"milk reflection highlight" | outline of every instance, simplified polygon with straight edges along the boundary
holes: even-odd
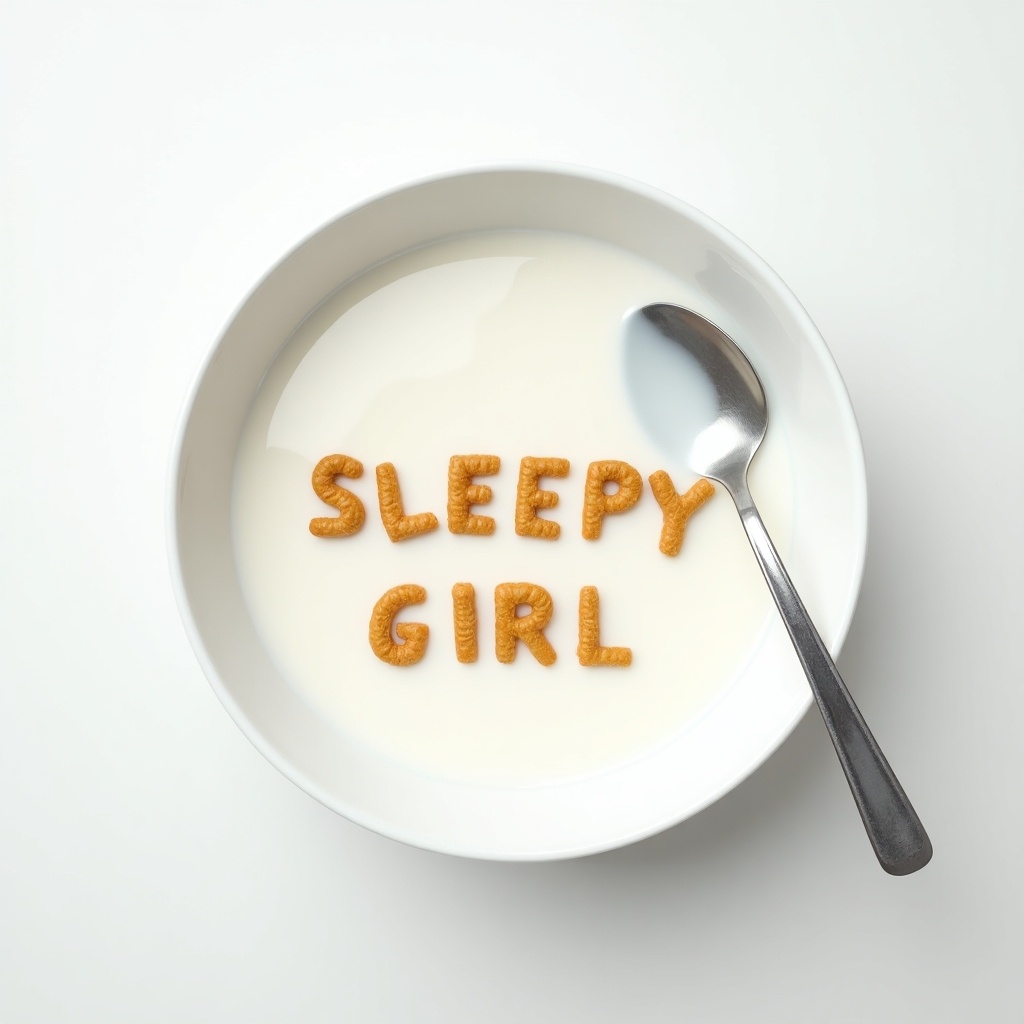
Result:
[[[634,315],[627,318],[624,324],[624,369],[627,391],[632,396],[635,414],[660,449],[670,457],[676,467],[688,467],[690,453],[702,432],[715,421],[718,411],[718,399],[714,388],[706,373],[692,354],[668,339],[644,317]]]

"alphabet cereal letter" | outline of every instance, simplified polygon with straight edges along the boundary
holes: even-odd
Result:
[[[405,515],[397,474],[394,465],[389,462],[376,466],[376,473],[380,514],[387,533],[392,542],[398,542],[437,529],[438,521],[433,513],[425,512],[409,516]]]
[[[538,585],[527,583],[503,583],[495,587],[495,643],[498,662],[509,663],[515,660],[517,639],[523,641],[540,664],[548,667],[556,661],[556,653],[544,635],[543,630],[550,620],[553,612],[553,602],[549,593]],[[527,615],[517,616],[518,605],[529,605],[531,610]]]
[[[454,534],[489,535],[495,531],[494,518],[469,513],[471,506],[488,504],[492,497],[492,488],[487,485],[473,483],[473,477],[498,474],[500,467],[500,457],[491,455],[457,455],[450,458],[448,478],[448,501],[447,510],[449,531]]]
[[[642,488],[642,479],[636,469],[624,462],[615,460],[590,463],[585,485],[583,516],[583,538],[593,541],[601,536],[603,519],[606,515],[622,513],[631,508],[639,499]],[[604,492],[604,485],[609,481],[617,483],[618,489],[609,495]]]
[[[389,589],[378,601],[374,607],[369,625],[369,639],[371,647],[378,658],[386,663],[397,666],[413,665],[422,658],[426,650],[429,634],[429,627],[421,623],[394,623],[395,616],[406,606],[425,602],[427,594],[425,588],[412,584],[406,584]],[[392,625],[396,635],[403,643],[396,643],[392,637]]]
[[[569,471],[569,461],[561,458],[546,458],[524,457],[521,462],[517,493],[515,522],[517,535],[556,540],[560,533],[560,524],[541,518],[535,513],[538,508],[555,508],[560,498],[556,492],[538,489],[538,481],[542,477],[565,478]]]
[[[714,484],[702,477],[681,496],[676,491],[668,473],[660,469],[649,477],[651,488],[663,512],[663,522],[659,546],[661,552],[669,556],[676,556],[681,550],[685,528],[690,516],[713,496],[715,492]]]
[[[604,666],[627,667],[631,664],[632,654],[630,648],[620,647],[605,647],[600,645],[599,599],[597,588],[593,586],[585,586],[580,590],[579,611],[579,644],[577,650],[579,661],[582,666]]]
[[[365,509],[360,499],[350,491],[335,484],[335,478],[341,476],[351,479],[362,477],[363,467],[359,460],[340,454],[325,456],[319,461],[313,471],[311,479],[313,490],[324,503],[339,510],[339,515],[334,517],[320,517],[310,520],[309,529],[312,534],[319,537],[349,536],[359,531],[365,520]]]
[[[478,653],[477,638],[477,620],[475,604],[475,589],[471,583],[456,583],[452,589],[455,643],[457,659],[461,663],[466,664],[476,662]]]

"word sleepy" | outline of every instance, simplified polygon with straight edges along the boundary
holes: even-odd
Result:
[[[447,526],[451,534],[488,536],[495,532],[495,519],[471,512],[472,508],[490,504],[493,489],[475,481],[477,477],[496,475],[501,469],[498,455],[457,455],[450,458],[448,476]],[[348,455],[336,454],[322,458],[312,472],[312,489],[322,502],[338,510],[335,516],[313,518],[309,523],[310,533],[321,538],[349,537],[362,529],[367,515],[360,497],[335,482],[340,478],[357,479],[363,475],[363,464]],[[639,471],[624,461],[608,460],[589,463],[584,486],[582,537],[592,541],[600,538],[605,516],[625,513],[638,503],[644,486]],[[515,530],[518,535],[552,541],[560,538],[561,524],[538,515],[538,510],[554,509],[559,503],[559,493],[539,486],[543,478],[565,478],[570,470],[566,459],[526,457],[521,460],[515,506]],[[667,556],[680,553],[687,520],[716,492],[710,481],[702,478],[680,495],[667,472],[660,470],[649,476],[649,484],[664,515],[658,549]],[[433,512],[405,513],[397,471],[391,462],[376,466],[379,514],[392,543],[410,540],[438,529],[439,521]],[[608,484],[616,485],[612,493],[605,493]]]
[[[495,589],[495,653],[499,663],[513,662],[520,642],[542,666],[551,666],[558,657],[543,632],[555,609],[550,593],[534,583],[501,583]],[[395,621],[400,610],[426,601],[426,589],[413,583],[390,588],[374,605],[369,626],[369,645],[378,659],[395,666],[411,666],[422,659],[428,643],[430,628],[423,623]],[[496,531],[495,519],[472,510],[491,503],[493,489],[476,478],[497,475],[502,463],[496,455],[454,455],[448,463],[447,527],[452,534],[490,536]],[[361,531],[367,514],[361,499],[337,481],[361,478],[364,466],[355,458],[341,453],[322,458],[314,468],[311,481],[314,493],[338,514],[311,519],[309,529],[314,536],[327,539],[349,537]],[[592,542],[600,538],[604,517],[625,513],[637,504],[644,488],[641,475],[634,467],[618,459],[589,463],[584,484],[582,537]],[[524,457],[520,463],[515,508],[515,530],[518,536],[550,541],[559,539],[562,525],[537,513],[558,507],[559,493],[540,485],[542,480],[565,478],[569,472],[569,460],[551,457]],[[671,558],[680,552],[688,519],[715,493],[712,483],[702,478],[680,495],[666,471],[658,470],[647,479],[663,514],[658,550]],[[392,463],[382,463],[375,468],[380,519],[392,543],[410,540],[438,529],[440,521],[432,511],[406,514],[397,471]],[[627,667],[633,662],[630,648],[601,646],[598,591],[587,585],[580,590],[578,659],[581,665]],[[459,663],[471,663],[477,660],[477,625],[475,591],[471,583],[456,583],[452,591],[455,649]]]

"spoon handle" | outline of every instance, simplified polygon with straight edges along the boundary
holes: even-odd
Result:
[[[767,532],[759,514],[745,487],[733,494],[746,533],[788,631],[842,765],[869,838],[882,867],[892,875],[910,874],[926,865],[932,856],[931,842],[919,818],[872,735],[800,599]]]

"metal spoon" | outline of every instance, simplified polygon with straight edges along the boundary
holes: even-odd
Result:
[[[753,549],[790,636],[840,760],[870,840],[882,867],[893,875],[909,874],[926,865],[933,853],[926,831],[873,737],[801,601],[766,530],[748,490],[746,471],[767,430],[768,414],[766,398],[759,377],[740,349],[723,331],[697,313],[672,304],[652,304],[631,313],[627,320],[627,342],[633,362],[650,360],[650,330],[681,347],[687,362],[695,362],[704,375],[683,372],[677,380],[689,380],[686,407],[703,409],[703,422],[682,424],[681,430],[694,426],[694,436],[681,438],[691,470],[721,483],[732,496]],[[660,416],[659,433],[674,420],[674,409],[659,409],[649,393],[636,395],[647,416]],[[662,399],[672,379],[671,367],[663,367],[656,373]],[[641,372],[640,376],[650,384],[654,377]],[[677,394],[671,404],[677,408],[681,402]],[[639,387],[638,376],[630,382]]]

